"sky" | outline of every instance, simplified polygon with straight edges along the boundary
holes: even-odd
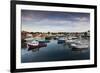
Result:
[[[90,14],[88,13],[84,13],[68,12],[60,12],[56,11],[58,12],[54,11],[44,11],[28,10],[21,10],[21,19],[22,31],[35,32],[84,32],[89,30],[90,28]]]

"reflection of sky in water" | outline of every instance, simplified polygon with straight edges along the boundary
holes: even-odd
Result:
[[[39,49],[36,49],[32,51],[31,49],[29,52],[27,48],[22,48],[21,59],[22,62],[34,62],[49,61],[54,61],[69,60],[76,60],[89,59],[90,55],[88,54],[90,54],[89,49],[79,50],[73,50],[70,48],[68,48],[68,45],[61,44],[57,44],[57,41],[55,40],[51,40],[51,42],[47,44],[47,47],[43,47]]]

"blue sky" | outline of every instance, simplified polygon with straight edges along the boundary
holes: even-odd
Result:
[[[32,32],[49,32],[47,31],[52,32],[82,32],[86,31],[90,29],[90,14],[88,13],[83,13],[67,12],[62,12],[48,11],[44,11],[28,10],[21,10],[21,18],[22,30]]]

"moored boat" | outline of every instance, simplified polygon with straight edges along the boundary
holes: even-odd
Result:
[[[63,38],[59,38],[58,40],[58,44],[62,44],[65,43],[66,40]]]
[[[49,40],[40,40],[39,43],[49,43],[51,41]]]
[[[78,37],[73,37],[75,36],[71,37],[71,36],[66,39],[71,40],[78,39]]]
[[[39,44],[39,42],[34,40],[35,41],[29,42],[27,42],[27,45],[38,46]]]
[[[31,49],[43,47],[46,47],[48,45],[45,43],[40,43],[37,41],[32,41],[32,42],[27,44],[28,48],[30,49],[31,47]]]
[[[72,48],[73,49],[84,49],[89,48],[89,45],[85,43],[79,42],[75,42],[70,45]]]
[[[69,44],[70,44],[74,43],[77,39],[77,37],[70,37],[66,39],[66,43]]]
[[[66,40],[66,43],[69,44],[74,43],[76,41],[74,40],[70,39],[72,40]]]

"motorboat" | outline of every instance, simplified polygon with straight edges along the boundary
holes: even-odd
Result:
[[[40,43],[37,41],[32,41],[31,43],[27,43],[27,47],[30,48],[34,48],[32,49],[36,48],[45,47],[48,45],[45,43]]]
[[[75,42],[70,45],[73,49],[84,49],[89,48],[89,44],[80,42],[80,41],[76,42]]]
[[[74,43],[76,41],[71,39],[70,40],[66,40],[66,43],[69,44]]]
[[[65,41],[65,38],[59,38],[58,40],[58,44],[62,44],[65,43],[66,39]]]
[[[71,44],[75,42],[77,39],[77,37],[68,37],[66,40],[67,45],[68,44]]]
[[[35,41],[29,42],[27,42],[27,45],[36,46],[40,45],[39,44],[39,42],[34,40]]]
[[[77,37],[73,37],[75,36],[71,37],[71,36],[66,39],[71,40],[73,40],[79,38]]]

